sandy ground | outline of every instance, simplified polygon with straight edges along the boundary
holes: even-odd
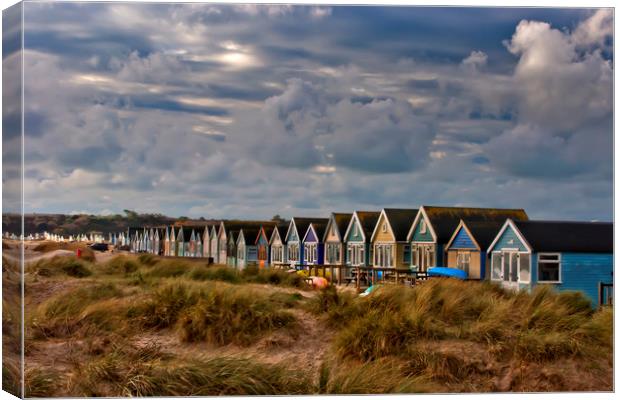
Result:
[[[476,371],[476,376],[487,376],[488,379],[473,379],[469,382],[444,382],[445,390],[452,391],[481,392],[572,390],[589,391],[612,390],[613,382],[609,372],[613,367],[611,359],[608,366],[604,360],[598,360],[600,372],[592,368],[582,368],[584,360],[568,359],[542,365],[521,362],[517,363],[492,356],[488,347],[479,343],[457,340],[421,341],[416,345],[422,349],[445,354],[447,359],[458,360],[466,370]],[[308,371],[318,371],[322,362],[329,357],[331,341],[335,333],[316,317],[303,310],[295,308],[290,310],[295,316],[299,325],[293,334],[275,332],[263,338],[253,346],[243,347],[234,345],[214,346],[203,343],[185,343],[180,340],[177,332],[171,329],[145,332],[130,339],[139,347],[157,343],[164,352],[187,358],[208,358],[222,356],[239,356],[266,363],[285,362],[295,368]],[[70,374],[75,365],[83,361],[87,345],[82,339],[50,339],[46,340],[27,341],[26,354],[28,367],[52,368],[57,371]],[[88,283],[89,278],[78,279],[65,277],[61,279],[43,279],[27,283],[26,309],[32,309],[55,294]],[[28,262],[56,255],[69,255],[74,253],[67,250],[58,250],[44,254],[34,252],[31,245],[26,247]],[[256,284],[252,286],[266,290],[300,294],[305,297],[313,296],[316,292],[299,290],[292,288]],[[97,261],[102,262],[120,253],[106,252],[95,252]],[[342,290],[355,290],[350,287]]]
[[[75,252],[71,250],[65,250],[61,249],[43,253],[33,249],[44,241],[33,241],[31,242],[24,242],[24,257],[26,262],[35,262],[43,259],[52,258],[56,256],[68,256],[75,255]],[[3,256],[10,260],[15,262],[19,261],[18,241],[3,239],[3,243],[10,248],[3,248]],[[113,251],[108,251],[104,252],[94,251],[95,257],[97,262],[104,262],[120,253]]]

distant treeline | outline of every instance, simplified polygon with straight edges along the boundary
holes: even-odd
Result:
[[[85,234],[95,231],[105,234],[118,232],[126,230],[130,226],[140,226],[169,225],[179,221],[194,222],[198,223],[202,221],[206,223],[211,221],[206,219],[192,220],[184,217],[174,218],[159,214],[142,214],[129,210],[124,210],[124,214],[106,215],[94,215],[78,214],[74,215],[54,214],[24,214],[24,230],[26,235],[30,234],[47,232],[66,235]],[[20,214],[4,214],[2,221],[3,232],[20,233]]]

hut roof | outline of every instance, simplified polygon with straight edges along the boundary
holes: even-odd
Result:
[[[240,230],[243,232],[243,236],[246,244],[254,245],[258,236],[260,229],[260,227],[250,226],[248,227],[244,227]]]
[[[613,253],[613,223],[609,222],[553,221],[513,221],[520,232],[527,241],[534,251],[539,252],[550,251],[548,252]]]
[[[498,220],[493,221],[462,221],[471,234],[476,243],[479,245],[481,250],[484,251],[488,248],[495,238],[505,222]]]
[[[328,221],[328,219],[324,218],[302,217],[293,217],[297,231],[300,237],[300,239],[302,239],[311,223],[316,222]]]
[[[317,241],[322,241],[324,237],[326,228],[329,222],[329,219],[325,218],[326,219],[318,219],[312,222],[311,223],[311,224],[315,231],[317,236]],[[304,235],[307,233],[305,232],[302,234]]]
[[[368,241],[369,240],[380,216],[380,211],[356,211],[357,216],[361,226]]]
[[[386,215],[394,234],[396,241],[406,241],[409,229],[411,226],[418,212],[418,209],[383,209]]]
[[[351,213],[332,213],[332,217],[340,235],[344,235],[351,219],[353,214]]]
[[[477,221],[500,221],[502,225],[507,219],[518,220],[529,220],[526,212],[522,209],[481,208],[465,207],[450,207],[422,206],[437,237],[437,242],[444,243],[449,240],[462,219],[469,223]]]

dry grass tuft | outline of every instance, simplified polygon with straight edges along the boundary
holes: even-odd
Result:
[[[91,265],[82,259],[79,259],[74,256],[62,256],[58,255],[48,259],[39,260],[33,264],[26,265],[26,272],[45,277],[63,275],[80,278],[92,275]]]

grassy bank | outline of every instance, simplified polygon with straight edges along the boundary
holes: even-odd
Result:
[[[240,272],[221,266],[207,266],[202,263],[146,256],[121,255],[99,264],[72,258],[42,260],[29,268],[25,283],[32,286],[28,293],[50,293],[27,308],[27,395],[97,396],[190,395],[417,393],[424,392],[611,390],[613,309],[593,310],[583,296],[573,293],[557,293],[543,286],[532,293],[506,291],[492,284],[436,279],[411,288],[385,285],[366,297],[358,297],[354,292],[331,287],[317,292],[307,289],[301,277],[281,271],[250,269]],[[89,274],[74,273],[83,267]],[[80,262],[81,268],[66,267]]]

